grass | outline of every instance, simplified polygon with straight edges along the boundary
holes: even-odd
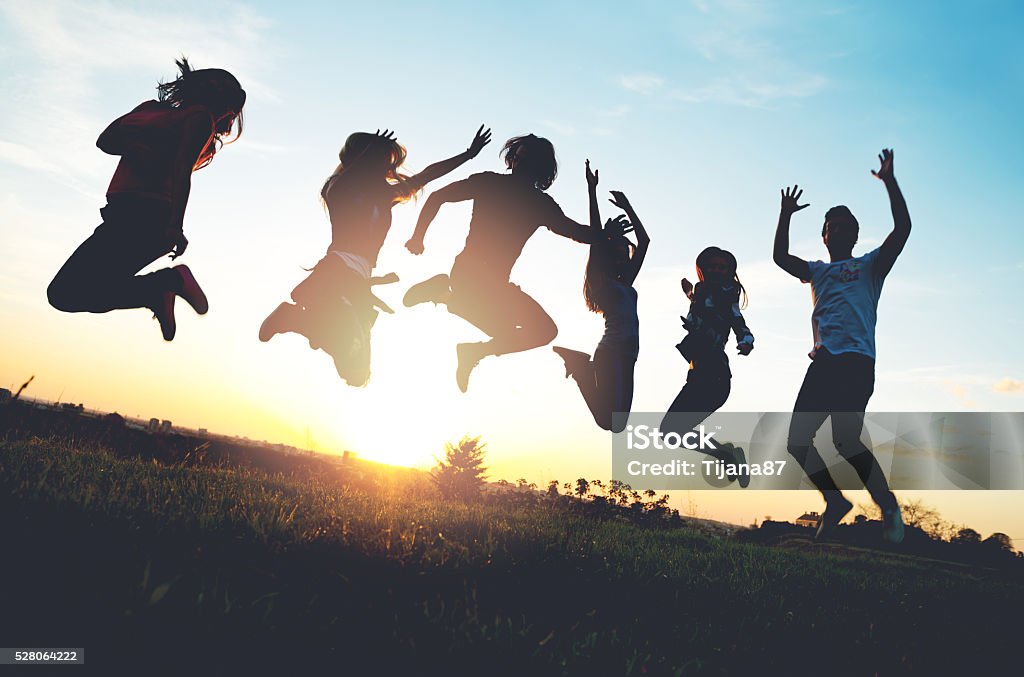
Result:
[[[922,561],[905,562],[794,551],[714,538],[688,529],[638,525],[620,519],[594,519],[559,503],[525,506],[443,503],[411,480],[371,490],[346,485],[333,477],[296,479],[257,471],[158,465],[52,439],[35,438],[0,442],[0,514],[5,534],[0,581],[0,635],[5,646],[85,646],[88,665],[199,670],[203,674],[302,674],[329,663],[337,674],[576,674],[603,675],[944,673],[1012,663],[1024,585],[1010,574],[972,570],[965,574]]]

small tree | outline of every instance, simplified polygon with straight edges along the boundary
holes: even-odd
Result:
[[[950,542],[967,546],[981,544],[981,535],[973,529],[965,527],[960,529]]]
[[[467,436],[461,439],[457,445],[446,443],[444,459],[438,459],[438,465],[431,471],[431,479],[443,497],[467,500],[477,497],[484,482],[486,469],[483,465],[486,447],[486,443],[481,443],[479,437],[471,438]]]

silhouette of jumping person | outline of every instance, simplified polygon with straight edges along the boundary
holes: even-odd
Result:
[[[447,174],[476,156],[490,140],[490,131],[481,125],[467,151],[433,164],[412,177],[398,172],[406,157],[406,151],[387,130],[373,134],[358,132],[349,136],[339,154],[339,165],[322,186],[321,198],[328,212],[332,228],[332,242],[326,254],[315,266],[308,277],[291,292],[292,303],[281,303],[263,322],[259,334],[260,341],[268,341],[277,333],[296,332],[308,338],[312,349],[322,349],[333,357],[339,376],[352,386],[364,386],[370,375],[370,331],[379,310],[394,312],[370,291],[371,285],[398,281],[394,273],[381,277],[371,277],[379,254],[391,227],[393,206],[410,199],[429,182]]]
[[[707,247],[695,259],[699,282],[694,286],[685,277],[681,281],[681,286],[690,303],[688,314],[682,318],[687,334],[676,347],[689,365],[686,382],[668,409],[661,426],[663,432],[675,432],[681,435],[691,430],[724,405],[731,391],[731,371],[725,349],[731,331],[736,334],[738,354],[746,356],[753,350],[754,337],[746,325],[741,310],[746,304],[746,292],[737,275],[737,260],[731,252],[715,247]],[[749,478],[744,451],[740,447],[724,447],[704,452],[736,467],[738,472],[727,475],[730,481],[738,479],[741,487],[749,486]]]
[[[192,69],[186,58],[176,61],[180,74],[174,81],[158,84],[158,100],[148,100],[110,124],[97,140],[97,146],[106,153],[121,157],[107,191],[107,205],[100,210],[104,222],[80,245],[60,269],[46,290],[50,304],[61,311],[103,313],[116,309],[147,308],[154,313],[166,341],[173,340],[176,330],[174,302],[177,295],[185,299],[199,315],[208,312],[208,300],[186,264],[137,276],[143,267],[170,252],[172,260],[185,252],[188,242],[183,232],[184,215],[190,191],[192,173],[209,164],[237,122],[236,140],[243,130],[242,110],[247,96],[234,75],[222,69]]]
[[[584,297],[588,309],[604,316],[605,330],[592,358],[586,353],[557,346],[552,348],[565,362],[566,376],[574,379],[597,424],[603,429],[619,432],[625,427],[626,419],[613,422],[613,412],[630,412],[634,388],[634,369],[639,351],[639,321],[637,311],[638,294],[633,285],[645,258],[651,240],[625,195],[618,191],[612,191],[612,203],[627,213],[609,221],[602,227],[597,197],[598,171],[591,172],[589,159],[586,164],[591,226],[594,235],[585,272]],[[635,247],[625,235],[630,231],[635,232],[637,240]]]
[[[466,391],[471,372],[483,357],[524,351],[550,343],[558,333],[555,323],[537,302],[509,280],[511,270],[530,237],[542,226],[559,235],[584,243],[591,243],[591,229],[566,217],[556,202],[544,192],[556,178],[557,166],[553,145],[546,139],[531,134],[508,139],[501,152],[510,173],[481,172],[437,190],[425,200],[413,236],[405,245],[415,256],[424,252],[424,236],[442,204],[473,200],[473,214],[465,246],[454,262],[450,275],[437,275],[410,288],[404,298],[404,304],[409,307],[428,301],[447,304],[448,311],[465,319],[493,338],[484,343],[462,343],[457,346],[458,366],[456,378],[460,390]]]
[[[904,529],[898,504],[874,455],[860,440],[866,406],[874,390],[876,309],[884,280],[907,242],[912,226],[906,203],[893,173],[893,151],[885,148],[879,156],[880,168],[871,173],[884,183],[889,197],[894,227],[880,247],[857,258],[851,253],[859,235],[859,224],[847,206],[836,206],[827,211],[821,233],[831,261],[805,261],[789,253],[789,233],[791,216],[809,205],[797,203],[803,192],[795,185],[782,191],[781,206],[774,247],[774,261],[785,271],[811,285],[813,306],[812,317],[814,347],[810,354],[812,360],[796,400],[788,438],[788,449],[826,500],[826,508],[819,522],[817,538],[825,537],[853,507],[834,482],[812,440],[824,421],[831,416],[834,444],[846,461],[851,464],[883,514],[883,538],[890,543],[902,542]]]

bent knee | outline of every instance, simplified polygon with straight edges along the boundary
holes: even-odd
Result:
[[[83,310],[80,302],[73,290],[72,286],[63,281],[58,277],[53,280],[47,288],[47,299],[50,305],[56,309],[63,312],[77,312]]]
[[[790,442],[787,446],[787,452],[798,461],[802,463],[807,456],[810,444],[801,444]]]
[[[546,318],[546,322],[540,325],[537,330],[537,340],[541,341],[541,345],[545,345],[554,341],[558,334],[558,329],[554,321],[549,318]]]

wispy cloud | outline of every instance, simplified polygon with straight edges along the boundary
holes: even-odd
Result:
[[[647,95],[660,94],[665,100],[692,104],[715,103],[748,107],[762,107],[779,101],[811,97],[828,88],[830,81],[824,73],[809,69],[792,56],[793,47],[779,38],[787,26],[779,21],[778,13],[765,3],[742,0],[692,0],[695,12],[691,12],[680,32],[682,41],[696,56],[696,67],[676,75],[646,72],[619,75],[618,82],[625,90]]]
[[[1006,394],[1017,394],[1024,393],[1024,381],[1007,377],[1000,380],[994,384],[992,389],[996,392]]]
[[[252,99],[274,100],[275,92],[256,75],[266,67],[273,54],[265,37],[271,27],[267,19],[240,5],[201,16],[163,10],[151,11],[109,3],[40,1],[36,2],[0,2],[0,14],[18,56],[18,70],[0,76],[7,100],[0,116],[0,163],[49,174],[59,182],[81,192],[101,192],[104,186],[96,186],[96,176],[108,172],[110,161],[95,149],[94,140],[111,118],[110,105],[103,100],[104,81],[148,78],[151,82],[174,75],[173,59],[184,52],[198,66],[225,66],[238,76]],[[153,89],[139,92],[138,101],[154,94]]]
[[[665,82],[664,78],[659,75],[651,73],[635,73],[619,75],[618,82],[624,89],[643,94],[649,94],[661,88]]]

